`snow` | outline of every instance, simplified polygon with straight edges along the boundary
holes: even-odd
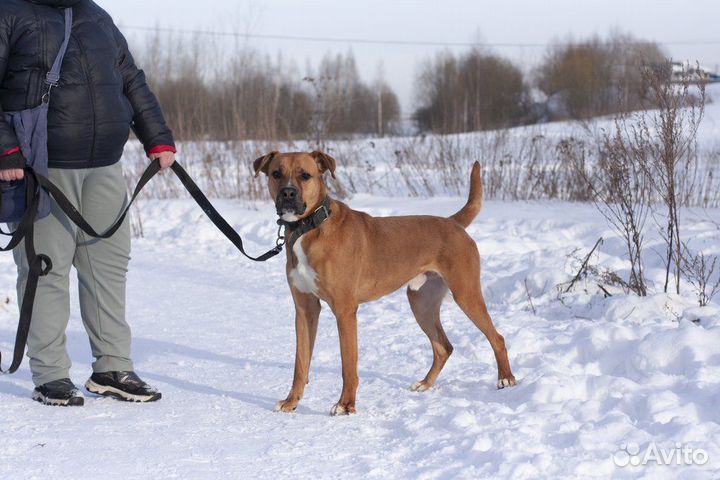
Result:
[[[434,387],[426,392],[410,392],[410,386],[425,375],[432,358],[428,340],[414,321],[403,291],[360,307],[360,385],[356,416],[330,417],[342,386],[336,321],[326,307],[322,312],[309,385],[295,414],[274,413],[274,404],[287,395],[292,380],[295,348],[293,306],[286,281],[283,256],[261,264],[247,261],[218,233],[191,200],[146,200],[140,205],[145,237],[134,241],[128,288],[128,314],[133,330],[133,355],[139,375],[163,391],[164,399],[154,404],[128,404],[88,395],[83,408],[52,408],[30,401],[32,386],[27,360],[16,375],[0,377],[0,479],[61,478],[406,478],[410,479],[485,478],[717,478],[720,474],[720,308],[717,301],[699,309],[689,285],[683,285],[683,296],[661,294],[663,273],[659,255],[648,254],[646,268],[652,291],[646,299],[615,293],[605,299],[590,279],[563,295],[555,286],[572,279],[578,264],[567,257],[578,247],[583,257],[602,235],[606,240],[592,262],[627,275],[622,246],[592,206],[554,202],[504,203],[491,200],[469,229],[483,256],[483,285],[494,324],[505,337],[518,386],[497,391],[495,359],[485,338],[451,301],[445,302],[441,317],[455,350]],[[217,201],[218,207],[244,238],[250,254],[264,252],[274,244],[275,214],[270,202]],[[423,213],[450,215],[464,203],[464,198],[402,199],[356,194],[350,206],[378,215]],[[706,451],[708,460],[703,466],[674,465],[616,466],[612,456],[627,447],[675,449],[677,444]],[[683,227],[707,254],[720,254],[720,210],[684,210]],[[17,315],[12,258],[0,256],[0,292],[9,298],[0,313],[0,348],[7,358],[11,349]],[[73,312],[68,331],[68,347],[74,362],[71,378],[80,385],[90,375],[92,358],[80,318],[73,281]],[[661,239],[649,228],[648,251],[662,251]]]

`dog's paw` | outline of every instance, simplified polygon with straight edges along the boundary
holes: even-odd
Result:
[[[333,406],[330,412],[331,416],[348,415],[357,413],[356,409],[354,405],[344,405],[339,402]]]
[[[287,400],[282,400],[277,402],[273,410],[276,412],[283,412],[288,413],[296,411],[297,406],[297,402],[291,402]]]
[[[508,378],[503,378],[498,380],[497,387],[499,389],[503,389],[507,387],[514,386],[516,385],[516,381],[514,377],[510,377]]]
[[[414,383],[410,388],[410,390],[416,392],[423,392],[428,390],[432,387],[424,380]]]

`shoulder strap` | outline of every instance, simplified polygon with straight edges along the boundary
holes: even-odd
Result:
[[[72,7],[64,9],[65,21],[65,33],[64,40],[62,44],[50,71],[47,73],[45,83],[52,87],[57,87],[60,77],[60,73],[63,60],[66,53],[69,42],[71,36],[73,19],[73,11]]]

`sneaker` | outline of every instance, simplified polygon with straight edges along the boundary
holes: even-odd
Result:
[[[32,397],[33,399],[46,405],[57,406],[80,406],[84,405],[84,398],[81,392],[78,390],[70,379],[66,378],[49,382],[35,388]]]
[[[115,371],[111,372],[93,373],[89,380],[85,384],[86,389],[92,393],[103,396],[111,396],[125,401],[136,402],[150,402],[159,400],[161,397],[161,393],[140,379],[134,372],[130,371],[120,372]]]

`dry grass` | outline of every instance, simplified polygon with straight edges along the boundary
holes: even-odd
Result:
[[[403,137],[327,142],[326,150],[338,161],[337,181],[330,187],[344,195],[360,193],[394,197],[464,196],[467,192],[469,172],[473,161],[482,163],[486,198],[509,201],[550,200],[589,202],[593,199],[592,193],[573,164],[573,160],[562,153],[568,144],[573,144],[574,155],[579,155],[590,170],[600,159],[602,137],[590,133],[559,137],[546,134],[541,127],[528,127],[520,129],[460,135]],[[289,151],[309,151],[315,147],[304,141],[286,142],[227,141],[223,142],[184,142],[179,145],[179,160],[210,197],[255,200],[264,198],[265,192],[262,182],[254,179],[251,164],[254,159],[272,150]],[[720,207],[720,150],[714,149],[709,151],[697,150],[697,166],[680,187],[680,206]],[[145,197],[161,199],[186,197],[182,186],[171,174],[155,178],[146,189]],[[127,148],[124,161],[129,185],[135,183],[148,163],[138,144],[132,143]]]

